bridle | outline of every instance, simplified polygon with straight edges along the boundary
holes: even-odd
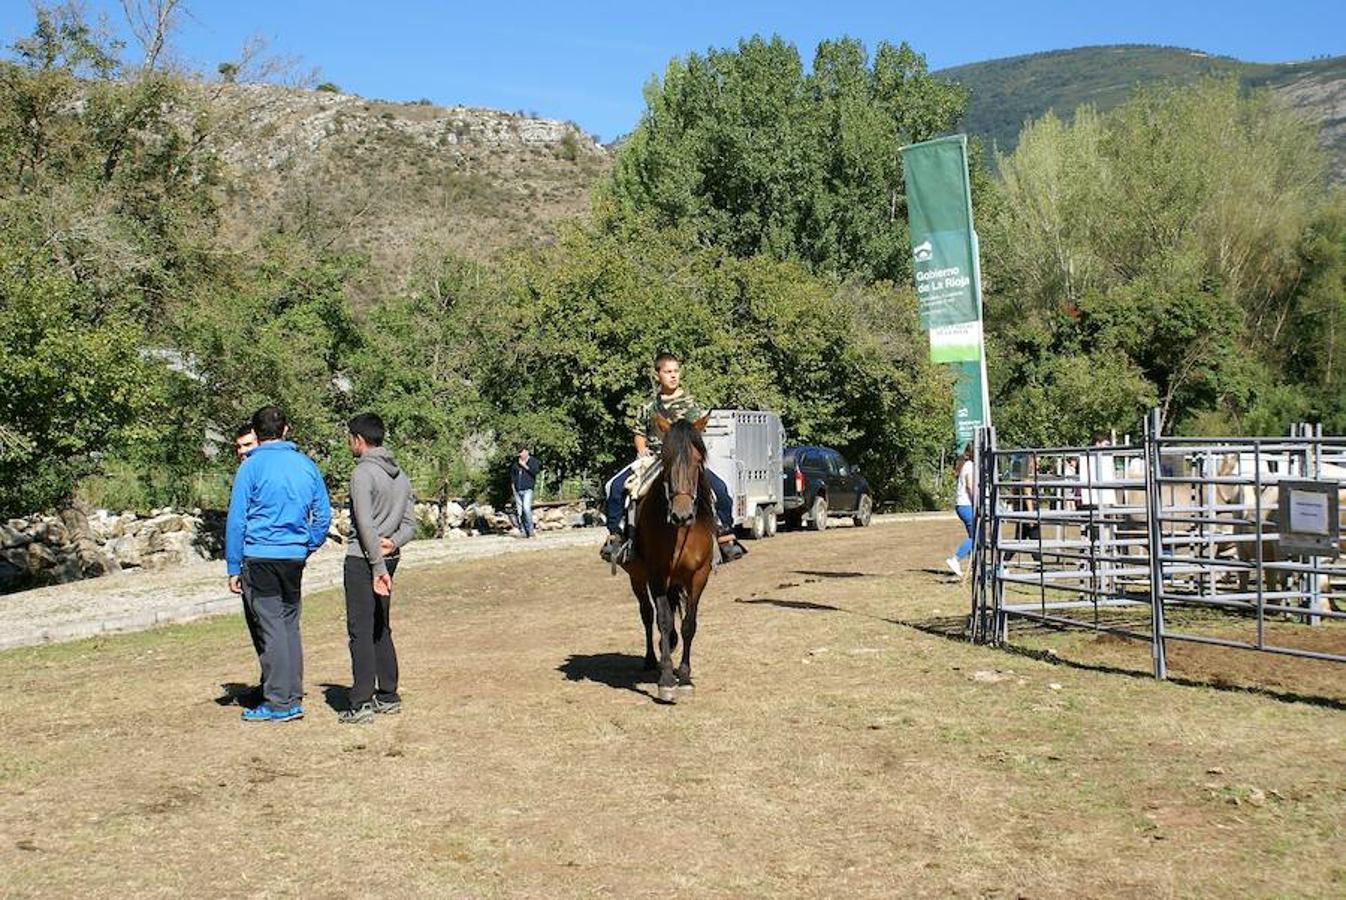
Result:
[[[666,504],[666,522],[671,525],[676,524],[672,517],[672,502],[676,497],[685,496],[690,498],[693,510],[696,510],[699,498],[700,476],[691,478],[692,486],[692,491],[674,491],[672,487],[672,466],[666,466],[662,480]],[[690,468],[704,464],[704,460],[700,463],[685,462],[682,464]],[[694,456],[696,452],[694,448],[691,452]]]

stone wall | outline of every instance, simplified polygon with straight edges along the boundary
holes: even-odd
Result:
[[[0,593],[74,581],[126,570],[155,571],[192,562],[223,558],[224,512],[163,508],[142,516],[132,512],[114,513],[78,505],[65,510],[0,522]],[[445,538],[456,539],[481,534],[517,533],[509,516],[487,504],[449,502],[442,513]],[[556,530],[593,524],[601,520],[583,501],[536,508],[535,517],[538,531]],[[417,503],[418,536],[436,534],[441,515],[439,503]],[[341,543],[350,532],[349,512],[342,506],[334,510],[331,538]]]

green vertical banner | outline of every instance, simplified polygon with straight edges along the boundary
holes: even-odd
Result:
[[[932,362],[951,364],[955,375],[955,428],[959,448],[971,441],[977,427],[991,424],[982,332],[979,250],[973,222],[965,134],[905,146],[901,151],[905,183],[914,276],[922,325],[929,333]]]

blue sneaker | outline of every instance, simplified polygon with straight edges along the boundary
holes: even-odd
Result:
[[[296,705],[287,709],[275,709],[264,703],[254,708],[245,710],[241,715],[241,719],[246,722],[280,722],[298,719],[303,717],[303,709],[301,705]]]

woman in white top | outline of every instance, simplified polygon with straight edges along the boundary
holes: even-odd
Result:
[[[967,531],[967,536],[958,546],[954,555],[945,560],[946,565],[954,575],[961,579],[963,574],[960,562],[971,553],[973,546],[974,512],[974,500],[977,490],[977,481],[976,468],[973,462],[973,446],[969,442],[959,459],[956,480],[955,510]]]

